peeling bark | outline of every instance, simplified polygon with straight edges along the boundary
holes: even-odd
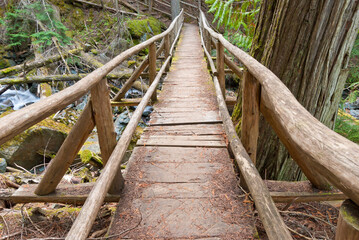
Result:
[[[278,1],[274,0],[265,0],[262,4],[251,51],[251,55],[276,74],[291,91],[300,103],[314,116],[328,127],[333,128],[337,110],[344,84],[348,74],[348,59],[357,34],[359,25],[358,0],[325,1],[305,0]],[[284,146],[264,119],[261,119],[257,155],[257,167],[263,177],[268,179],[291,180],[302,180],[303,176],[299,168],[290,157]]]

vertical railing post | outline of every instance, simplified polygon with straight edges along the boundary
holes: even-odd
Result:
[[[259,128],[260,104],[260,85],[256,79],[247,71],[246,71],[243,78],[242,108],[242,114],[241,137],[241,141],[243,145],[254,164],[256,164],[257,140],[258,142]],[[246,184],[245,184],[243,179],[241,178],[242,187],[246,188]]]
[[[226,98],[225,87],[225,80],[224,61],[224,48],[221,42],[219,40],[217,43],[217,54],[216,59],[217,71],[218,75],[217,78],[218,78],[222,93],[224,98]]]
[[[153,2],[153,0],[149,0],[149,4],[148,2],[149,8],[149,14],[152,14]]]
[[[340,206],[339,219],[337,225],[335,240],[350,240],[359,239],[359,207],[355,203],[350,200],[345,200],[342,204],[341,208]]]
[[[171,46],[170,41],[169,34],[167,34],[164,38],[164,55],[165,59],[167,59],[170,53],[170,44]],[[166,71],[169,71],[170,66],[169,63],[166,67]]]
[[[156,48],[155,43],[153,43],[149,45],[149,85],[151,85],[154,80],[156,76]],[[156,101],[157,99],[157,93],[155,90],[151,98],[152,101]]]
[[[116,139],[116,135],[114,126],[113,119],[109,90],[107,85],[107,81],[108,80],[104,79],[91,89],[91,93],[92,109],[97,129],[102,159],[105,166],[112,153],[117,143]],[[124,184],[124,180],[121,173],[121,169],[119,169],[117,174],[110,188],[109,193],[113,194],[120,193]]]

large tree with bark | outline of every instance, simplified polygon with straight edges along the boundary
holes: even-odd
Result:
[[[277,75],[292,92],[299,102],[314,116],[330,128],[334,126],[338,106],[348,73],[348,60],[358,31],[359,21],[358,0],[262,0],[260,11],[250,54]],[[269,125],[261,118],[260,125],[260,133],[257,152],[257,167],[262,176],[268,179],[293,180],[299,180],[303,177],[299,168],[290,157],[284,146]],[[238,103],[234,112],[238,112],[241,107]]]

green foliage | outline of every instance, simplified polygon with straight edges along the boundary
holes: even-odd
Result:
[[[351,54],[351,59],[349,65],[349,75],[346,82],[346,89],[349,90],[349,94],[346,99],[343,100],[346,102],[354,103],[359,96],[359,70],[357,66],[359,63],[359,38],[358,36],[354,44]]]
[[[8,40],[9,46],[19,46],[30,43],[32,38],[35,44],[40,44],[40,47],[48,46],[52,44],[52,38],[55,37],[61,45],[69,44],[72,40],[66,34],[67,29],[61,22],[56,19],[55,12],[52,6],[42,1],[36,1],[36,2],[16,8],[11,12],[7,12],[4,19],[0,23],[5,26]]]
[[[157,34],[161,33],[162,23],[153,17],[148,17],[150,18],[140,19],[135,19],[126,21],[127,26],[130,33],[133,38],[139,39],[143,37],[144,35],[148,35],[145,37],[149,38],[153,35],[157,35]]]
[[[214,12],[214,18],[213,22],[217,21],[217,27],[224,26],[225,28],[225,32],[224,36],[230,41],[234,44],[240,47],[244,48],[248,50],[251,45],[255,30],[256,22],[256,15],[258,14],[260,5],[260,0],[206,0],[206,3],[210,5],[209,12]]]
[[[356,143],[359,143],[359,121],[347,114],[346,114],[341,110],[339,110],[337,118],[335,124],[335,132],[336,132],[352,141]]]

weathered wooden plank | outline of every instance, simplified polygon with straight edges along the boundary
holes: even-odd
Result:
[[[136,145],[141,146],[166,146],[187,147],[201,147],[224,148],[228,147],[224,141],[209,141],[189,140],[178,140],[176,139],[169,141],[166,139],[162,139],[158,138],[160,139],[139,139]]]
[[[133,99],[121,99],[121,101],[113,101],[111,102],[111,106],[135,106],[139,105],[140,101],[141,103],[142,98],[135,98]]]
[[[224,139],[224,137],[220,135],[209,135],[195,136],[197,135],[188,136],[168,135],[161,135],[145,134],[141,139],[145,140],[143,141],[154,140],[158,140],[177,141],[223,141]]]
[[[175,135],[224,135],[223,126],[220,124],[196,124],[192,125],[181,125],[159,126],[151,126],[147,127],[144,131],[149,133],[150,134],[154,133],[158,134]]]
[[[0,195],[0,200],[7,200],[16,203],[42,202],[53,203],[78,204],[83,204],[86,200],[90,192],[94,185],[94,183],[85,183],[83,184],[59,184],[55,192],[46,195],[40,196],[34,193],[34,191],[38,185],[34,184],[27,185],[23,185],[10,196],[4,196]],[[117,195],[106,194],[104,201],[107,202],[118,202],[121,196]]]
[[[190,119],[190,120],[187,118],[177,118],[173,119],[166,119],[160,120],[162,119],[157,120],[154,122],[150,122],[150,125],[153,126],[160,126],[177,125],[184,125],[203,124],[215,124],[222,123],[222,121],[220,120],[212,120],[196,119]]]
[[[174,163],[210,163],[217,160],[217,156],[223,156],[224,158],[228,158],[228,149],[224,148],[188,147],[184,148],[176,147],[141,146],[137,146],[134,150],[129,162],[136,161],[139,159],[144,159],[144,161],[149,161],[149,160],[153,163],[161,162]]]
[[[322,192],[318,193],[308,192],[270,192],[270,194],[274,202],[279,203],[308,202],[330,201],[345,200],[349,198],[344,194],[340,192],[341,193],[331,192]]]

